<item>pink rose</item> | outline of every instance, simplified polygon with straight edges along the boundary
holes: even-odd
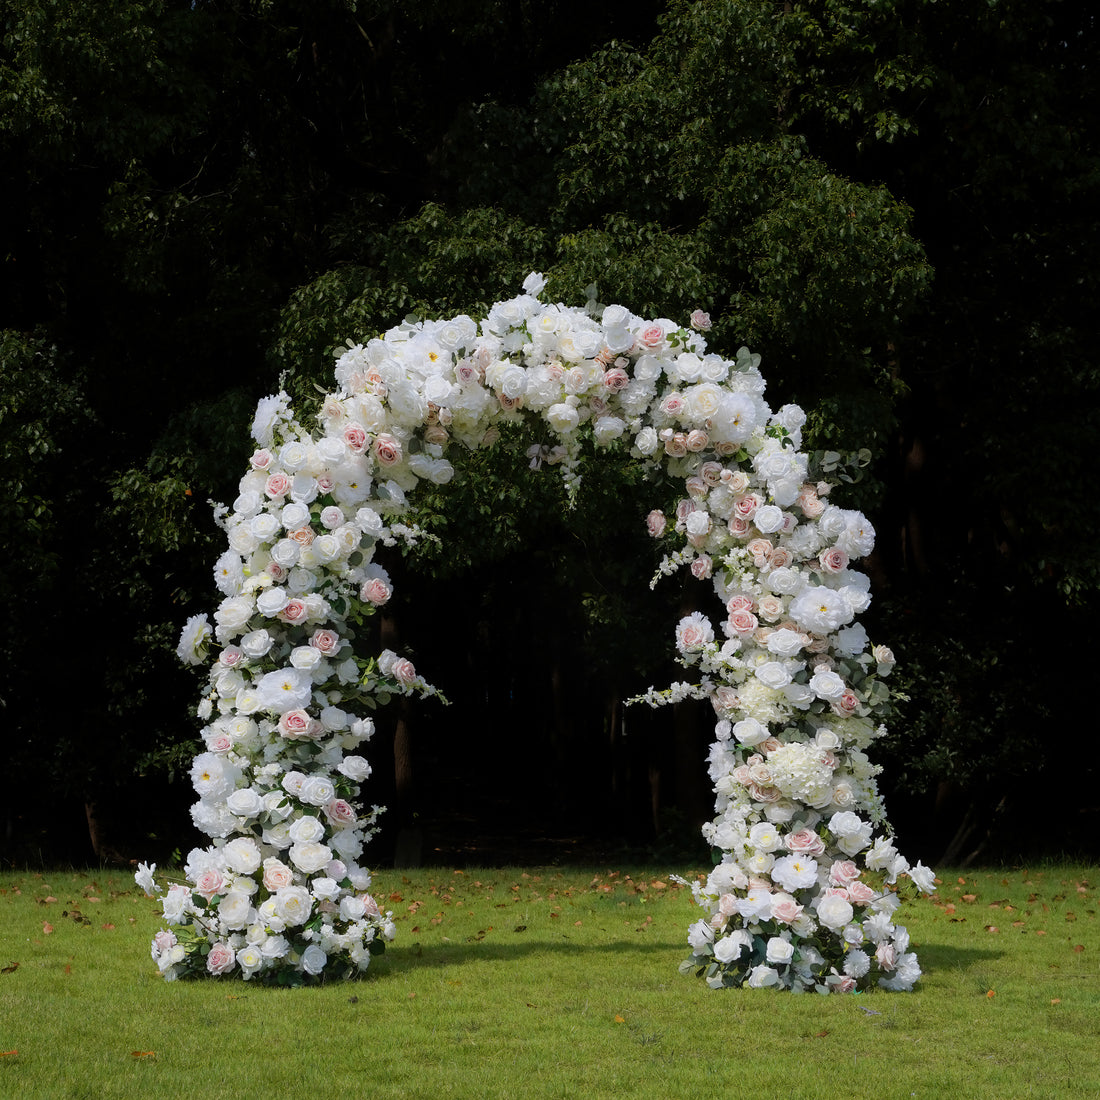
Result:
[[[346,828],[355,824],[357,819],[355,811],[349,803],[342,799],[334,799],[325,805],[324,812],[330,823],[336,828]]]
[[[377,918],[382,914],[376,900],[369,894],[363,896],[365,916]]]
[[[865,905],[872,901],[876,896],[875,890],[859,879],[850,883],[847,888],[849,899],[854,905]]]
[[[360,454],[365,450],[367,442],[367,434],[363,427],[357,424],[347,425],[344,431],[343,436],[344,441],[350,450],[356,454]]]
[[[207,743],[208,750],[217,754],[224,754],[230,751],[233,744],[232,740],[226,733],[219,733],[212,737]]]
[[[616,367],[605,372],[603,376],[603,384],[606,390],[610,393],[617,393],[624,389],[629,383],[630,379],[626,371],[620,368]]]
[[[274,893],[283,888],[293,884],[293,873],[290,868],[274,857],[270,857],[264,860],[263,885],[270,893]]]
[[[663,535],[667,522],[664,513],[659,510],[653,510],[647,515],[646,522],[648,532],[652,537],[657,538]]]
[[[688,433],[685,444],[688,451],[693,453],[697,453],[705,449],[708,443],[709,439],[708,433],[701,429],[694,429]]]
[[[222,871],[212,868],[202,872],[196,881],[195,891],[208,899],[222,891],[226,884]]]
[[[746,548],[753,557],[754,566],[758,569],[762,568],[770,559],[773,551],[773,545],[769,540],[762,538],[755,538],[748,543]]]
[[[311,722],[311,717],[305,710],[295,709],[284,713],[279,720],[278,726],[281,736],[290,739],[301,739],[309,737]]]
[[[398,658],[393,664],[391,671],[395,679],[404,686],[410,686],[416,681],[416,673],[412,662],[404,658]]]
[[[709,314],[699,309],[697,309],[692,312],[690,319],[691,327],[697,331],[703,332],[708,331],[711,327],[711,320]]]
[[[786,846],[789,851],[817,855],[824,853],[825,849],[824,841],[812,830],[805,828],[788,835],[786,839]]]
[[[657,324],[651,324],[644,328],[641,334],[640,341],[643,345],[649,348],[656,348],[664,341],[665,335],[663,328]]]
[[[331,657],[341,648],[341,637],[334,631],[327,629],[317,629],[311,637],[309,644],[320,651],[323,656]]]
[[[779,618],[783,612],[783,604],[780,598],[773,596],[764,596],[759,602],[759,613],[761,617],[773,621]]]
[[[171,948],[178,942],[174,933],[168,930],[161,929],[153,936],[152,948],[154,959]]]
[[[728,620],[733,630],[739,634],[748,634],[756,630],[759,624],[756,616],[748,611],[739,611],[731,613]]]
[[[467,387],[479,383],[480,379],[480,373],[476,365],[468,361],[464,361],[459,363],[455,370],[456,379],[460,386]]]
[[[225,943],[217,942],[212,946],[208,955],[206,964],[208,972],[214,975],[224,974],[232,970],[235,964],[235,952]]]
[[[793,923],[803,913],[803,906],[797,903],[794,898],[789,895],[777,895],[772,906],[772,914],[773,918],[787,924]]]
[[[769,563],[773,569],[785,568],[791,565],[793,560],[793,556],[789,550],[783,547],[774,550],[771,556]]]
[[[673,418],[677,418],[681,417],[685,409],[685,403],[682,395],[677,392],[673,392],[666,395],[662,400],[660,406],[660,410],[666,417]]]
[[[308,616],[308,608],[304,601],[300,599],[290,599],[277,616],[282,621],[292,624],[296,624],[304,622]]]
[[[711,698],[712,706],[717,714],[721,715],[735,709],[739,706],[740,701],[735,689],[727,685],[721,685],[715,689]]]
[[[830,869],[829,880],[831,885],[835,887],[846,888],[858,878],[861,872],[854,862],[847,860],[834,862]]]
[[[398,464],[402,457],[402,451],[400,443],[391,435],[386,432],[376,437],[374,444],[374,452],[381,465],[388,467]]]
[[[677,432],[665,441],[664,447],[665,453],[672,457],[677,458],[684,457],[688,451],[687,442],[687,436],[681,432]]]
[[[897,952],[895,946],[887,940],[878,945],[875,954],[881,968],[886,971],[890,971],[895,969],[897,964]]]
[[[315,535],[311,527],[307,525],[289,533],[288,537],[297,543],[301,546],[310,546],[314,540]]]
[[[744,538],[748,533],[750,526],[748,520],[740,516],[734,515],[730,517],[727,526],[730,534],[737,538]]]
[[[259,449],[253,453],[250,461],[253,469],[262,471],[268,469],[273,460],[273,455],[266,449]]]
[[[724,470],[720,463],[709,461],[702,464],[699,470],[699,475],[707,485],[712,488],[717,487],[722,481]]]
[[[820,554],[820,562],[822,570],[827,573],[839,573],[847,567],[849,560],[847,553],[839,548],[833,547]]]
[[[734,514],[746,520],[751,519],[762,503],[761,499],[756,493],[745,495],[736,501],[734,505]]]
[[[692,575],[697,579],[701,580],[705,580],[711,577],[713,564],[711,558],[706,555],[701,555],[692,561],[691,568]]]
[[[845,975],[839,977],[836,981],[831,983],[834,991],[840,993],[850,993],[854,991],[856,987],[856,981],[853,977]]]
[[[708,486],[705,480],[699,476],[692,476],[686,480],[685,486],[690,497],[694,500],[702,500],[707,494],[708,490]]]
[[[270,475],[265,484],[265,492],[268,497],[275,499],[285,497],[290,490],[290,480],[285,474],[278,472]]]
[[[746,611],[751,612],[754,607],[754,603],[751,597],[744,594],[736,594],[729,599],[726,604],[727,610],[730,614],[741,611]]]
[[[224,667],[229,668],[233,668],[240,664],[243,656],[243,654],[239,647],[232,645],[227,645],[220,653],[218,659],[218,663]]]
[[[384,605],[391,597],[392,593],[390,586],[383,580],[379,578],[371,578],[364,583],[360,592],[360,598],[376,606]]]
[[[842,693],[840,697],[832,703],[832,708],[833,712],[842,717],[848,717],[856,713],[860,708],[860,702],[857,696],[851,690],[847,690]]]
[[[319,492],[322,494],[327,494],[331,492],[335,484],[335,480],[331,474],[323,472],[317,476],[316,480]]]

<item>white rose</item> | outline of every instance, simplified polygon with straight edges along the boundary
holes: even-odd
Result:
[[[332,853],[329,847],[316,842],[309,843],[297,843],[292,845],[289,850],[289,858],[296,868],[306,874],[314,874],[326,868],[332,858]]]
[[[324,950],[317,944],[310,944],[302,954],[301,963],[303,971],[314,976],[321,975],[327,962],[328,957]]]
[[[249,895],[240,890],[232,890],[225,894],[218,906],[218,915],[221,922],[227,929],[244,929],[250,922],[254,912]]]
[[[264,811],[264,803],[262,797],[255,789],[249,787],[234,791],[227,799],[226,804],[228,810],[236,816],[245,817],[254,817]]]
[[[250,875],[258,869],[261,863],[261,853],[255,841],[250,837],[241,837],[232,838],[222,849],[229,870],[237,874]]]
[[[659,440],[656,429],[652,427],[646,427],[641,430],[635,438],[635,447],[642,456],[650,456],[656,452]]]
[[[559,434],[567,434],[575,430],[579,422],[579,414],[574,406],[564,403],[558,403],[553,405],[547,410],[546,417],[552,428]]]
[[[324,835],[324,827],[319,819],[310,815],[306,815],[297,819],[291,824],[288,835],[293,842],[306,844],[319,842]]]
[[[342,774],[356,782],[362,781],[369,777],[372,769],[369,763],[365,758],[355,755],[350,755],[345,757],[337,769]]]
[[[766,957],[767,962],[780,965],[789,963],[793,957],[794,947],[790,941],[780,937],[771,937],[767,942]]]

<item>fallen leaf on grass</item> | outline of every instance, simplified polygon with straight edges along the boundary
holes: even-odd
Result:
[[[1040,936],[1044,936],[1047,934],[1045,930],[1040,929],[1036,931],[1035,935]]]
[[[1075,953],[1082,953],[1084,950],[1084,945],[1080,944],[1076,944],[1073,949]]]
[[[155,1060],[156,1056],[155,1051],[131,1051],[131,1057],[137,1060]]]
[[[0,969],[0,973],[6,974],[14,972],[21,965],[17,962],[12,962],[7,966]]]
[[[52,934],[54,930],[53,926],[48,922],[43,921],[42,931],[44,935]]]
[[[625,1018],[620,1015],[616,1015],[614,1018],[616,1023],[625,1023]]]
[[[824,1028],[821,1032],[815,1033],[815,1037],[825,1037],[829,1035],[829,1030]]]
[[[976,895],[972,894],[963,894],[961,900],[968,903],[973,903],[976,899]]]
[[[114,930],[116,926],[112,923],[106,923],[102,925],[102,930]]]
[[[1050,1002],[1052,1006],[1053,1005],[1057,1005],[1061,1003],[1061,998],[1052,998]]]
[[[8,1051],[0,1052],[0,1057],[14,1057],[18,1055],[18,1049]]]
[[[994,925],[985,926],[985,930],[990,933],[995,934],[999,933],[999,928]]]
[[[986,992],[985,996],[990,999],[994,998],[996,994],[996,990],[990,989]]]
[[[527,927],[528,926],[520,924],[522,925],[517,925],[514,929],[514,933],[521,933],[526,931]]]
[[[409,992],[408,997],[409,1000],[415,999],[417,995],[415,991],[411,991],[413,992]]]
[[[578,920],[574,922],[574,926],[579,926],[583,925],[581,920]]]

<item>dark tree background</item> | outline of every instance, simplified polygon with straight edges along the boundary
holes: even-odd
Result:
[[[773,405],[796,400],[809,410],[811,447],[874,456],[843,491],[877,526],[870,633],[895,648],[908,703],[877,758],[904,850],[931,861],[1096,853],[1098,760],[1086,669],[1100,573],[1100,524],[1092,497],[1100,420],[1095,311],[1100,220],[1096,17],[1068,0],[872,0],[641,2],[442,0],[0,0],[0,468],[4,476],[0,713],[9,785],[1,853],[10,861],[158,858],[189,846],[187,762],[196,745],[195,684],[171,653],[181,621],[215,602],[210,567],[219,549],[207,499],[233,499],[254,400],[284,383],[304,408],[331,379],[332,348],[414,315],[473,312],[515,292],[529,270],[547,272],[550,296],[580,304],[593,284],[600,300],[679,319],[698,306],[712,313],[715,349],[760,351]],[[626,697],[673,678],[671,628],[685,608],[710,606],[701,585],[646,587],[655,561],[640,524],[654,493],[627,468],[588,469],[580,508],[569,513],[552,471],[530,472],[521,448],[470,459],[456,483],[423,501],[424,520],[443,540],[393,564],[399,595],[381,627],[455,703],[380,715],[371,797],[392,807],[377,859],[559,859],[626,850],[665,859],[691,854],[710,803],[703,765],[708,715],[623,709]]]

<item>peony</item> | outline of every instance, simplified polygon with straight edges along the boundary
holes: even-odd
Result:
[[[708,619],[700,612],[694,612],[681,620],[677,627],[676,634],[676,644],[681,653],[686,653],[698,651],[714,640],[714,631]]]
[[[805,889],[815,885],[817,881],[818,864],[813,858],[801,853],[792,853],[776,860],[771,870],[771,879],[792,894],[801,889]]]
[[[305,707],[310,701],[312,694],[312,678],[306,673],[293,667],[266,674],[259,682],[258,689],[262,708],[279,715],[288,711]]]

